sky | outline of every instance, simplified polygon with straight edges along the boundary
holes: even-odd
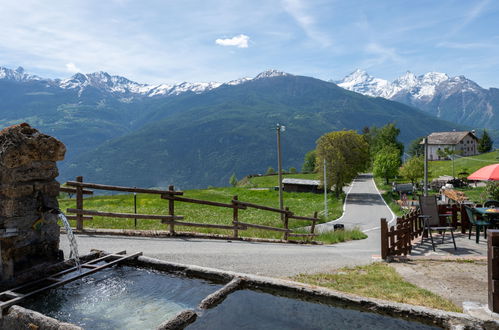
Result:
[[[153,84],[163,83],[216,81],[224,82],[243,77],[252,77],[268,69],[276,69],[298,75],[310,76],[326,80],[337,80],[359,68],[376,77],[392,80],[410,70],[418,75],[430,71],[444,72],[452,76],[463,75],[486,88],[499,86],[499,1],[491,0],[372,0],[198,0],[84,0],[37,0],[0,0],[0,66],[14,69],[21,65],[29,73],[49,78],[66,78],[77,72],[87,73],[101,71],[123,76],[138,82]]]

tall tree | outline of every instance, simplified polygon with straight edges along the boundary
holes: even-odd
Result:
[[[373,167],[373,171],[375,175],[386,179],[386,184],[389,184],[389,179],[390,179],[396,176],[401,163],[400,158],[400,150],[392,145],[388,145],[383,148],[375,155],[374,160]]]
[[[319,171],[319,177],[326,187],[333,187],[336,196],[339,197],[344,186],[351,182],[359,173],[366,169],[369,161],[368,149],[368,145],[364,138],[353,130],[348,131],[341,131],[328,133],[320,137],[317,141],[316,158],[317,164],[322,164],[326,160],[327,182],[324,182],[323,171]]]
[[[233,173],[229,180],[229,183],[233,186],[235,187],[237,185],[238,181],[236,177],[235,173]]]
[[[412,141],[411,142],[408,149],[407,153],[412,157],[424,156],[424,144],[419,143],[425,138],[423,136]]]
[[[400,169],[399,172],[402,176],[411,181],[412,185],[419,179],[423,178],[424,174],[424,156],[414,156],[404,163]]]
[[[401,157],[403,153],[404,149],[404,145],[399,141],[397,139],[401,131],[396,127],[394,123],[389,123],[382,127],[378,128],[374,127],[369,130],[372,135],[372,139],[370,151],[373,158],[379,153],[381,149],[385,148],[387,146],[392,146],[399,150],[399,157]]]
[[[316,151],[315,149],[306,153],[304,160],[304,162],[302,168],[302,172],[305,173],[310,173],[315,172],[316,168]]]
[[[492,150],[493,142],[488,133],[484,128],[482,136],[479,140],[479,143],[477,148],[480,153],[490,152]]]

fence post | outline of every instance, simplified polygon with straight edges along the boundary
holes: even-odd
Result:
[[[170,216],[174,216],[174,199],[172,198],[170,198],[168,204],[169,202],[169,214]],[[170,235],[175,235],[174,222],[173,218],[172,221],[170,223],[169,229]],[[173,192],[175,190],[173,185],[169,185],[168,189],[169,189],[170,192]],[[174,197],[174,195],[170,193],[170,197]]]
[[[289,225],[289,207],[286,207],[285,209],[286,213],[284,215],[284,227],[287,231],[288,229]],[[287,241],[288,239],[288,231],[284,232],[284,240]]]
[[[83,189],[81,186],[77,186],[76,189],[76,209],[81,210],[83,209]],[[83,215],[79,212],[76,216],[76,229],[79,230],[83,230]],[[83,177],[81,176],[77,176],[76,179],[77,182],[83,182]]]
[[[134,213],[137,214],[137,193],[135,192],[133,193],[134,201]],[[134,228],[137,229],[137,218],[134,218]]]
[[[460,207],[461,223],[461,233],[464,234],[465,234],[470,225],[468,217],[465,209],[465,205],[463,204],[462,203]]]
[[[488,230],[488,306],[489,310],[495,313],[499,313],[499,230]]]
[[[457,206],[456,204],[452,204],[451,208],[452,214],[452,226],[456,228],[457,228],[458,224],[457,210]]]
[[[388,226],[386,218],[381,218],[381,223],[380,227],[381,235],[381,256],[383,260],[386,260],[388,256]]]
[[[311,234],[314,234],[316,223],[318,221],[317,217],[318,213],[316,210],[313,215],[313,218],[316,219],[316,220],[312,222],[311,229]]]
[[[238,237],[238,212],[239,208],[236,202],[234,202],[238,200],[238,196],[236,195],[234,196],[233,197],[232,203],[233,205],[233,223],[234,227],[233,236],[236,240]]]

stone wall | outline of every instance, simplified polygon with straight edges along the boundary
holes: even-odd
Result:
[[[64,144],[52,137],[41,133],[27,124],[21,124],[5,128],[0,133],[0,275],[0,286],[5,286],[29,275],[32,269],[42,269],[44,264],[56,262],[59,254],[59,227],[57,223],[57,215],[47,211],[58,208],[57,198],[59,191],[59,184],[55,179],[58,175],[56,161],[64,159],[65,149]]]

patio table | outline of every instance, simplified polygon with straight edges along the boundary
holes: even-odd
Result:
[[[475,208],[476,211],[487,218],[492,222],[494,226],[498,226],[499,224],[499,208],[489,207],[478,207],[480,208]]]

